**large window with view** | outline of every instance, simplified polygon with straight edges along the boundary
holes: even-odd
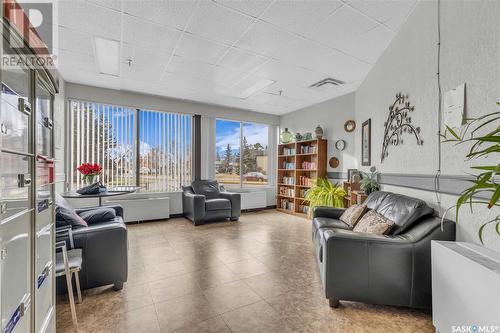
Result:
[[[269,161],[268,146],[269,126],[261,124],[224,120],[222,119],[216,119],[216,163],[215,167],[216,173],[216,178],[219,183],[229,186],[259,186],[268,184],[268,159]]]
[[[169,192],[181,190],[181,186],[191,183],[192,125],[192,117],[189,115],[136,109],[90,102],[71,100],[69,104],[70,114],[70,149],[71,153],[69,166],[70,182],[70,188],[75,189],[84,186],[82,176],[76,169],[83,163],[98,163],[102,168],[100,179],[107,187],[130,185],[141,185],[141,191],[148,192]]]

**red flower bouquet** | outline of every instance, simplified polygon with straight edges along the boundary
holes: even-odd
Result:
[[[94,164],[90,163],[82,163],[77,169],[79,172],[83,174],[83,180],[88,183],[90,184],[95,183],[98,175],[102,173],[102,168],[99,164],[95,163]]]

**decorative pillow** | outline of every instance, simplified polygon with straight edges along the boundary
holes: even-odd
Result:
[[[90,210],[84,211],[79,213],[79,216],[85,220],[88,224],[92,224],[104,222],[112,220],[116,218],[116,213],[114,209],[109,207],[99,207],[101,208],[97,208]]]
[[[57,206],[56,209],[56,227],[61,227],[70,225],[71,226],[75,229],[84,227],[88,227],[88,225],[86,221],[73,211],[67,209],[61,206]]]
[[[343,222],[350,226],[352,228],[354,227],[361,217],[365,212],[367,208],[367,206],[365,205],[355,204],[346,209],[339,219]]]
[[[381,235],[390,233],[389,232],[394,225],[394,221],[388,219],[382,215],[372,210],[370,210],[363,216],[355,226],[353,230],[355,232],[361,232],[377,234]]]

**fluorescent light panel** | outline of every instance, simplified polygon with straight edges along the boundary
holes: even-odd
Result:
[[[95,49],[96,56],[98,65],[101,73],[115,76],[119,76],[120,72],[120,43],[114,40],[106,39],[99,37],[94,37]]]
[[[275,83],[275,81],[268,79],[262,79],[243,91],[237,96],[240,98],[245,99],[257,92],[261,90],[274,83]]]

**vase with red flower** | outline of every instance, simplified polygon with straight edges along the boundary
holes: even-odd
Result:
[[[87,184],[93,184],[97,182],[98,181],[98,177],[102,172],[102,168],[99,164],[95,163],[82,163],[77,169],[83,176],[83,181]]]

